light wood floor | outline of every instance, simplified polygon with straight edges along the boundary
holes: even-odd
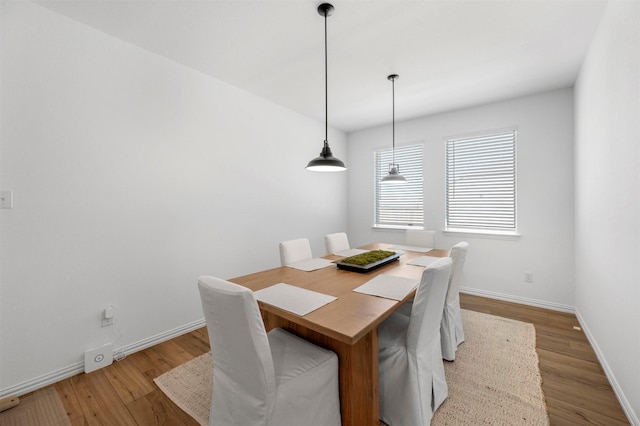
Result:
[[[574,315],[468,295],[461,294],[461,303],[463,308],[533,323],[536,329],[537,345],[544,390],[551,425],[629,425],[628,421],[584,333],[572,327],[580,325]],[[196,425],[195,421],[176,406],[154,385],[153,378],[209,350],[207,331],[203,328],[128,356],[123,360],[89,374],[81,374],[49,386],[57,391],[69,416],[72,425]]]

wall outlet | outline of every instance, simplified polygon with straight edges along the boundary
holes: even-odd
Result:
[[[533,283],[533,273],[531,272],[525,272],[524,275],[524,282],[529,283]]]
[[[4,190],[0,191],[0,208],[5,209],[12,209],[13,207],[13,191],[11,190]]]
[[[98,348],[91,349],[86,351],[84,355],[84,360],[85,374],[99,369],[112,364],[113,360],[112,344],[108,343]]]
[[[102,319],[102,327],[104,327],[109,326],[114,324],[114,319],[115,309],[113,305],[109,305],[103,310]]]

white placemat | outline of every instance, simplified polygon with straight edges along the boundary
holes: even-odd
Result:
[[[442,258],[439,257],[425,256],[421,256],[419,257],[414,259],[406,263],[409,265],[413,265],[426,267],[438,260]]]
[[[333,262],[327,259],[321,258],[315,258],[306,260],[290,264],[285,266],[309,272],[315,270],[319,269],[324,268],[333,264]]]
[[[423,247],[413,246],[399,245],[395,245],[390,248],[394,249],[405,250],[419,252],[427,252],[433,250],[433,248]]]
[[[285,283],[279,283],[272,286],[253,292],[258,300],[299,315],[303,316],[337,299],[336,297],[290,285]]]
[[[353,248],[351,249],[334,253],[333,254],[340,256],[349,257],[368,252],[368,250]]]
[[[403,299],[418,285],[418,281],[402,277],[384,274],[380,274],[352,291],[382,297],[399,301]]]

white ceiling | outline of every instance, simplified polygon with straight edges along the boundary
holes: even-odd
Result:
[[[396,121],[573,85],[586,51],[606,5],[605,0],[412,0],[334,0],[335,12],[328,20],[329,125],[347,132],[391,122],[391,85],[386,76],[396,72],[400,77],[396,82]],[[100,0],[66,1],[40,0],[38,4],[118,38],[244,89],[324,123],[324,18],[316,12],[320,1],[302,0],[217,1],[172,0]]]

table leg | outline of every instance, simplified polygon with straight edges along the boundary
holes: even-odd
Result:
[[[320,346],[332,350],[338,355],[339,365],[340,398],[342,422],[343,426],[377,426],[379,422],[378,375],[378,354],[377,329],[374,329],[354,344],[350,345],[331,338],[272,314],[264,311],[262,313],[267,331],[278,326]]]

